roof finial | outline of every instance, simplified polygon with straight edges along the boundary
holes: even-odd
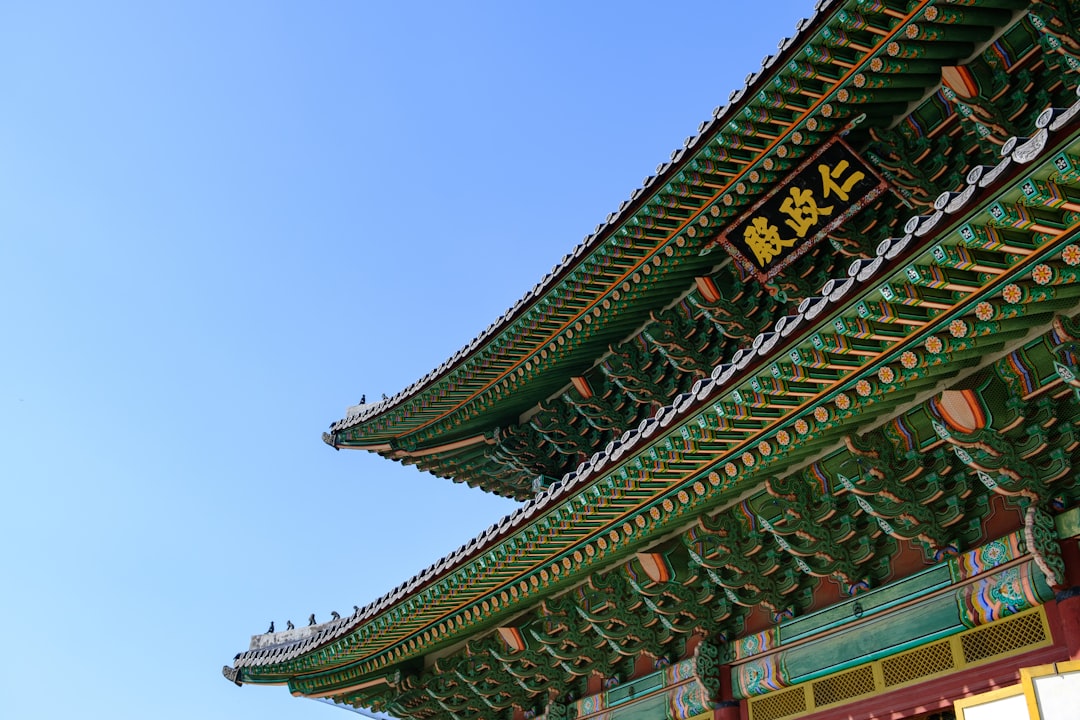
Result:
[[[275,628],[274,621],[271,621],[269,627],[269,628],[266,632],[266,634],[271,634],[275,632]]]
[[[316,624],[315,614],[313,612],[309,617],[309,626],[312,626]]]

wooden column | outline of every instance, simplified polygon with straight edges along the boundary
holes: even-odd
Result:
[[[722,701],[714,711],[713,720],[740,720],[742,716],[741,711],[741,702],[737,700]]]
[[[742,720],[747,717],[748,710],[746,703],[734,698],[732,682],[732,668],[730,664],[725,664],[720,667],[721,697],[714,710],[713,720]]]
[[[1075,660],[1080,659],[1080,541],[1076,538],[1070,538],[1060,542],[1062,555],[1065,565],[1065,571],[1067,589],[1061,591],[1056,594],[1057,607],[1066,645],[1071,659]]]

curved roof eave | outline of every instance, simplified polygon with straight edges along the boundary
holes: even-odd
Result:
[[[337,435],[342,431],[366,425],[390,413],[412,399],[427,392],[437,383],[448,378],[473,357],[491,348],[508,329],[540,303],[558,294],[569,275],[597,251],[618,241],[616,233],[657,195],[694,157],[697,150],[720,134],[722,122],[729,121],[755,97],[754,90],[764,89],[782,63],[777,63],[780,58],[786,58],[813,39],[813,34],[829,18],[823,11],[836,4],[833,0],[821,0],[815,7],[814,17],[797,20],[794,35],[778,42],[778,53],[762,58],[760,70],[747,75],[743,87],[730,93],[729,104],[716,107],[711,118],[701,123],[696,134],[686,138],[682,147],[672,152],[669,160],[660,164],[653,175],[648,176],[639,188],[588,235],[535,285],[484,330],[437,367],[394,395],[378,401],[349,408],[356,411],[332,424],[323,439],[329,444],[338,447]],[[372,443],[383,443],[394,434],[373,433]],[[366,448],[363,442],[349,445]]]
[[[777,324],[763,331],[729,363],[718,366],[710,377],[697,382],[691,392],[685,393],[602,450],[467,543],[352,615],[327,624],[303,640],[240,653],[226,675],[242,680],[243,669],[273,666],[301,657],[347,635],[393,610],[396,606],[483,557],[496,544],[557,507],[571,501],[571,497],[613,471],[609,464],[627,465],[660,436],[691,422],[695,414],[745,381],[747,377],[801,341],[838,310],[853,303],[853,291],[869,289],[891,271],[895,275],[896,269],[916,252],[926,252],[951,223],[938,221],[953,214],[953,220],[970,214],[972,200],[979,196],[984,200],[1007,180],[1023,172],[1051,146],[1049,137],[1064,128],[1075,134],[1080,118],[1080,100],[1064,111],[1049,109],[1040,117],[1039,131],[1030,138],[1015,138],[1005,145],[999,165],[975,167],[968,177],[968,186],[958,192],[944,193],[934,215],[914,216],[907,223],[913,232],[880,245],[876,258],[854,260],[846,278],[830,281],[813,301],[802,304],[797,315],[783,317]],[[280,682],[283,677],[270,673],[257,682]]]

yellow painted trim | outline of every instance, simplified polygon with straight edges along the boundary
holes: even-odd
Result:
[[[795,691],[803,692],[805,700],[805,709],[798,714],[815,712],[832,707],[838,707],[886,692],[891,692],[952,675],[1015,655],[1025,653],[1053,645],[1053,640],[1044,607],[1040,605],[1004,618],[882,658],[761,695],[747,698],[749,720],[760,720],[758,707],[764,699],[775,697],[783,693]],[[965,660],[962,639],[988,630],[1020,619],[1026,616],[1037,616],[1042,627],[1043,639],[970,662]],[[923,674],[886,686],[884,668],[885,664],[918,654],[935,645],[947,645],[952,659],[952,667],[932,673]],[[817,703],[814,694],[814,686],[860,670],[869,666],[873,676],[874,689],[827,703]],[[768,720],[784,720],[798,715],[770,716]],[[1047,668],[1063,668],[1067,663],[1058,663]],[[1023,687],[1018,684],[1013,694],[1023,693]],[[1074,665],[1080,671],[1080,661],[1067,665]],[[1052,674],[1059,671],[1048,670],[1045,674]],[[985,702],[995,699],[988,696]],[[956,701],[961,702],[969,698]]]
[[[1026,697],[1028,710],[1031,720],[1042,720],[1042,715],[1034,685],[1034,680],[1043,677],[1069,673],[1080,672],[1080,659],[1031,667],[1020,669],[1020,684]]]
[[[1018,684],[1017,685],[996,689],[983,693],[959,699],[954,702],[954,711],[956,712],[957,720],[966,720],[966,708],[975,707],[1007,698],[1024,694],[1024,689],[1022,685]],[[1023,720],[1018,717],[1017,720]]]

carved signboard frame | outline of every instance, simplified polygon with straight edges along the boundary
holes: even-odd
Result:
[[[812,248],[832,231],[862,210],[888,188],[888,183],[838,136],[820,147],[739,218],[717,240],[736,261],[763,282],[769,281],[795,260]]]

